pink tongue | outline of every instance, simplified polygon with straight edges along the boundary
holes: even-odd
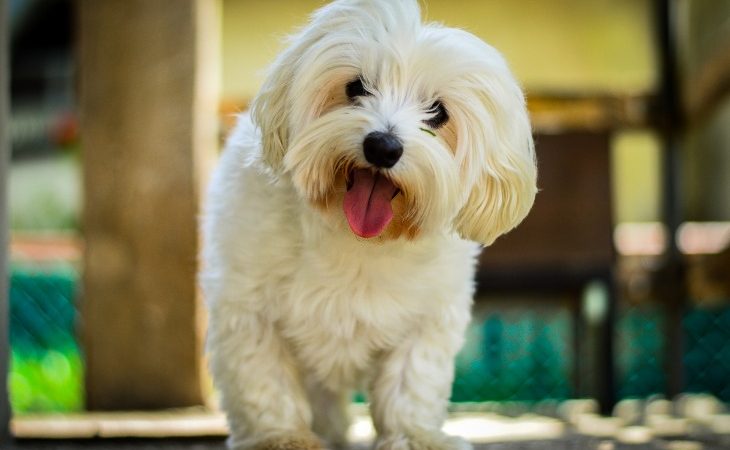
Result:
[[[358,169],[353,172],[352,186],[346,193],[344,197],[343,208],[351,230],[360,237],[369,238],[379,235],[390,222],[393,216],[391,201],[398,189],[388,180],[379,174],[374,174],[368,170]]]

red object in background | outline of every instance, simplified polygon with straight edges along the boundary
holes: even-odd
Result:
[[[65,112],[58,115],[51,125],[49,132],[51,142],[59,146],[68,146],[74,144],[78,141],[79,129],[78,119],[75,113],[71,112]]]

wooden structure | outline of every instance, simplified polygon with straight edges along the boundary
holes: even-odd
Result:
[[[177,0],[173,2],[152,2],[145,0],[84,0],[79,3],[80,104],[82,125],[85,208],[83,226],[86,241],[82,308],[86,362],[87,406],[91,409],[148,409],[197,405],[204,403],[202,348],[202,312],[195,281],[198,243],[197,222],[200,199],[208,164],[217,147],[216,123],[219,20],[216,0]]]
[[[614,265],[612,203],[610,183],[610,131],[567,129],[555,134],[537,134],[535,138],[538,162],[539,190],[533,209],[521,225],[484,250],[481,258],[478,278],[480,289],[488,297],[496,292],[526,292],[535,294],[537,299],[556,294],[567,299],[573,319],[573,352],[575,360],[573,371],[573,395],[598,398],[604,411],[608,412],[614,403],[613,360],[612,332],[614,311],[612,270]],[[583,292],[588,284],[599,280],[606,288],[610,298],[604,314],[597,323],[587,322],[582,313]]]
[[[664,149],[664,222],[673,238],[682,220],[696,218],[687,216],[691,209],[686,199],[696,186],[690,186],[691,176],[684,176],[689,171],[680,169],[688,164],[689,136],[711,122],[730,101],[730,32],[726,26],[730,11],[728,2],[704,2],[655,0],[655,14],[659,29],[660,77],[658,112],[658,129]],[[701,294],[688,289],[697,289],[698,271],[696,260],[683,261],[675,241],[670,238],[665,264],[656,275],[657,279],[668,281],[662,300],[667,306],[668,313],[667,324],[667,355],[669,380],[668,395],[678,395],[685,386],[683,359],[686,345],[682,324],[682,312],[686,309],[689,294]],[[702,154],[699,158],[709,162],[699,182],[705,192],[703,200],[713,204],[726,205],[730,199],[727,187],[730,182],[727,172],[728,165],[714,155],[711,147],[723,148],[721,142],[730,139],[726,123],[720,126],[723,130],[715,135],[711,142],[700,149]],[[715,272],[712,263],[700,266],[699,272],[711,279],[713,272],[724,278],[728,271]],[[718,178],[724,181],[724,187],[715,193],[708,189],[708,178]],[[709,214],[728,214],[730,209],[713,209]],[[702,220],[728,220],[726,217],[702,217]],[[711,258],[721,263],[726,256]],[[688,274],[687,269],[690,264],[695,266]]]
[[[508,276],[519,278],[528,273],[545,280],[536,282],[541,285],[560,283],[559,279],[570,277],[582,280],[602,275],[611,266],[613,259],[610,171],[610,132],[566,131],[559,134],[537,134],[535,138],[539,175],[538,184],[539,192],[532,210],[523,223],[512,232],[497,240],[495,244],[485,250],[481,262],[481,278],[485,281],[494,278],[492,283],[498,283],[498,278],[506,280]]]
[[[683,109],[691,126],[696,125],[710,118],[730,95],[730,30],[726,25],[730,10],[730,2],[697,2],[690,0],[675,1],[679,19],[676,28],[681,58],[677,65],[681,75],[681,97]]]

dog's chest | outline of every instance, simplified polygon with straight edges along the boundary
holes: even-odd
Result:
[[[411,326],[408,319],[397,322],[384,317],[378,322],[379,317],[363,317],[359,308],[348,308],[347,303],[365,299],[350,299],[334,296],[326,298],[312,298],[311,308],[295,308],[283,319],[284,334],[291,344],[296,358],[309,375],[314,375],[319,382],[331,388],[336,389],[352,385],[375,364],[375,357],[382,351],[390,349],[403,339],[406,332]]]
[[[334,388],[350,385],[373,367],[377,355],[398,345],[414,328],[426,311],[429,301],[416,277],[409,272],[419,270],[414,267],[391,267],[392,260],[366,261],[356,258],[341,260],[335,256],[315,252],[304,257],[282,306],[279,321],[281,330],[288,340],[298,361],[322,383]]]

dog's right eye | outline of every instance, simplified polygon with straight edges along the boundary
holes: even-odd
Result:
[[[364,86],[362,81],[360,77],[350,82],[346,86],[346,94],[349,99],[352,100],[360,96],[366,96],[371,94],[367,91]]]

